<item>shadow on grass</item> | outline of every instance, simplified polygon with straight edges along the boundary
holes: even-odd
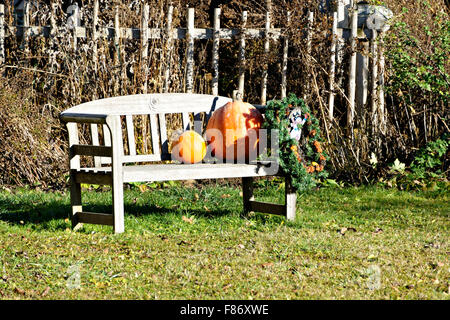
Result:
[[[63,199],[59,200],[49,200],[41,202],[31,201],[27,199],[15,198],[10,197],[5,199],[0,199],[0,221],[4,221],[11,224],[18,225],[30,224],[42,230],[57,230],[66,229],[67,225],[65,219],[70,218],[71,207],[67,200]],[[125,216],[130,215],[137,217],[148,216],[163,217],[170,213],[183,214],[178,207],[172,208],[161,206],[157,204],[140,204],[125,202]],[[215,219],[224,216],[233,214],[233,210],[225,209],[215,209],[211,210],[199,209],[189,209],[189,214],[209,219]],[[112,205],[103,203],[100,204],[91,202],[84,205],[83,209],[88,212],[112,213]]]

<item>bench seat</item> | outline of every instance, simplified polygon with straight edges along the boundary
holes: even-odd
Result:
[[[130,182],[180,180],[205,179],[228,178],[253,177],[258,177],[262,176],[273,175],[269,166],[257,164],[216,164],[203,163],[199,164],[161,164],[123,166],[123,182]],[[111,180],[112,173],[111,167],[105,167],[103,168],[86,168],[73,170],[75,177],[77,183],[96,183],[103,184],[102,182],[108,181],[108,176]],[[100,179],[106,179],[101,182]]]

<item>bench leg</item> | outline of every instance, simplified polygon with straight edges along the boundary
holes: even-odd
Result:
[[[112,151],[112,193],[113,203],[114,225],[114,233],[120,233],[124,232],[124,204],[123,179],[122,158],[123,152],[121,124],[119,116],[115,116],[107,119],[107,124],[111,133]]]
[[[292,186],[292,182],[290,177],[285,177],[285,198],[286,216],[287,220],[292,221],[294,221],[296,217],[296,206],[297,196],[296,191]]]
[[[72,206],[71,214],[70,219],[71,217],[72,229],[75,229],[74,230],[80,227],[82,225],[78,226],[78,223],[79,225],[78,219],[76,214],[79,212],[82,212],[81,185],[80,183],[76,183],[73,175],[71,173],[70,180],[70,190],[71,208]]]
[[[244,214],[248,214],[251,210],[250,200],[251,201],[255,200],[254,199],[253,192],[253,178],[251,177],[244,177],[242,178],[243,196],[243,200]]]

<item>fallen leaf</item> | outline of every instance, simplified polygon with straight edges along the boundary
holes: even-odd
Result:
[[[208,213],[210,210],[208,207],[204,206],[203,207]]]
[[[143,194],[146,190],[147,192],[147,185],[143,184],[140,184],[139,187],[139,189]]]
[[[229,198],[232,196],[229,194],[222,194],[221,197],[222,199]]]
[[[25,295],[25,291],[19,288],[15,288],[14,291],[16,293],[23,295]]]
[[[196,200],[199,200],[199,196],[197,192],[196,194],[195,192],[194,197]]]
[[[50,287],[46,287],[46,289],[41,293],[41,297],[42,295],[43,297],[47,295],[49,293],[50,289]]]
[[[376,228],[374,232],[372,233],[376,234],[383,233],[383,229],[380,228]]]
[[[269,268],[273,266],[273,262],[269,262],[267,263],[263,263],[261,266],[264,268]]]
[[[182,216],[182,220],[188,223],[193,224],[194,222],[194,218],[195,220],[194,216],[193,216],[189,218],[185,217],[187,216]]]
[[[238,247],[242,249],[245,249],[245,246],[243,244],[239,244]]]

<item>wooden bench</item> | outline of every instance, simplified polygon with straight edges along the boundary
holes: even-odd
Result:
[[[215,110],[233,99],[219,96],[181,93],[168,93],[164,94],[147,94],[124,96],[102,99],[81,104],[66,110],[60,114],[60,118],[66,125],[68,130],[70,173],[71,220],[73,229],[82,223],[112,225],[116,234],[124,231],[124,204],[123,191],[124,183],[175,180],[229,178],[242,178],[244,212],[254,211],[285,215],[290,220],[294,220],[296,207],[296,194],[291,185],[290,179],[286,177],[285,200],[284,205],[259,202],[254,200],[252,185],[253,177],[280,175],[277,165],[274,173],[273,162],[254,162],[250,164],[216,163],[181,164],[175,163],[166,163],[170,160],[168,132],[166,125],[166,114],[180,114],[183,130],[192,129],[202,134],[209,118]],[[112,186],[113,206],[112,214],[87,212],[83,211],[81,197],[81,183],[90,184],[108,185]],[[134,122],[136,117],[146,118],[150,126],[151,154],[138,154],[136,149],[135,130]],[[80,124],[89,124],[91,140],[88,144],[80,144]],[[81,167],[80,156],[93,157],[93,167]]]

